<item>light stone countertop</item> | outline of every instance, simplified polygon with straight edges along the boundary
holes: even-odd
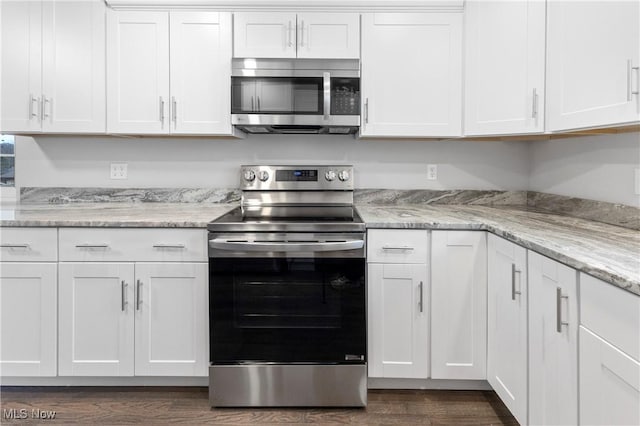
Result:
[[[576,218],[535,212],[521,208],[462,205],[440,205],[408,204],[391,206],[361,205],[357,209],[368,228],[437,229],[486,230],[497,235],[622,288],[640,296],[640,231]],[[71,203],[67,204],[40,204],[2,205],[0,212],[0,227],[146,227],[205,228],[208,223],[234,208],[238,204],[196,203]]]
[[[608,282],[640,296],[640,231],[572,217],[556,215],[515,208],[460,205],[414,205],[374,206],[358,206],[358,211],[368,228],[425,229],[467,229],[486,230],[529,249]]]

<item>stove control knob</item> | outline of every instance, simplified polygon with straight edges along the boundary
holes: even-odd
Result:
[[[325,178],[327,181],[331,181],[335,180],[336,176],[336,174],[334,171],[330,170],[325,173]]]
[[[251,182],[254,181],[256,176],[254,171],[249,169],[250,170],[245,170],[243,176],[245,181]]]
[[[342,170],[344,171],[339,172],[338,176],[341,182],[342,181],[348,181],[350,178],[349,172],[346,170]]]
[[[267,171],[263,170],[258,172],[258,176],[259,180],[263,182],[268,180],[269,178],[269,174]]]

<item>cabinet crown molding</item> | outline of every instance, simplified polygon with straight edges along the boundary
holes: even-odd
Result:
[[[143,8],[147,9],[160,8],[197,8],[238,11],[247,10],[291,10],[302,11],[307,10],[330,11],[356,11],[360,12],[383,11],[427,10],[432,11],[462,11],[464,4],[464,0],[398,0],[394,1],[372,0],[277,0],[273,1],[267,0],[203,0],[105,0],[108,5],[115,9],[134,8],[138,9]]]

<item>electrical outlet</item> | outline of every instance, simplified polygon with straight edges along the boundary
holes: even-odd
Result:
[[[110,178],[113,179],[127,179],[128,165],[127,163],[111,163],[110,168]]]
[[[636,195],[640,195],[640,168],[636,168],[635,171],[635,193]]]
[[[430,180],[437,180],[437,165],[435,164],[428,164],[427,167],[427,179]]]

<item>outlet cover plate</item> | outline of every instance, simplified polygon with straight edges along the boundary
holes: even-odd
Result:
[[[113,179],[127,179],[128,171],[128,164],[126,163],[111,163],[110,166],[110,178]]]
[[[428,164],[427,167],[427,180],[437,180],[437,172],[438,174],[437,165],[435,164]]]

